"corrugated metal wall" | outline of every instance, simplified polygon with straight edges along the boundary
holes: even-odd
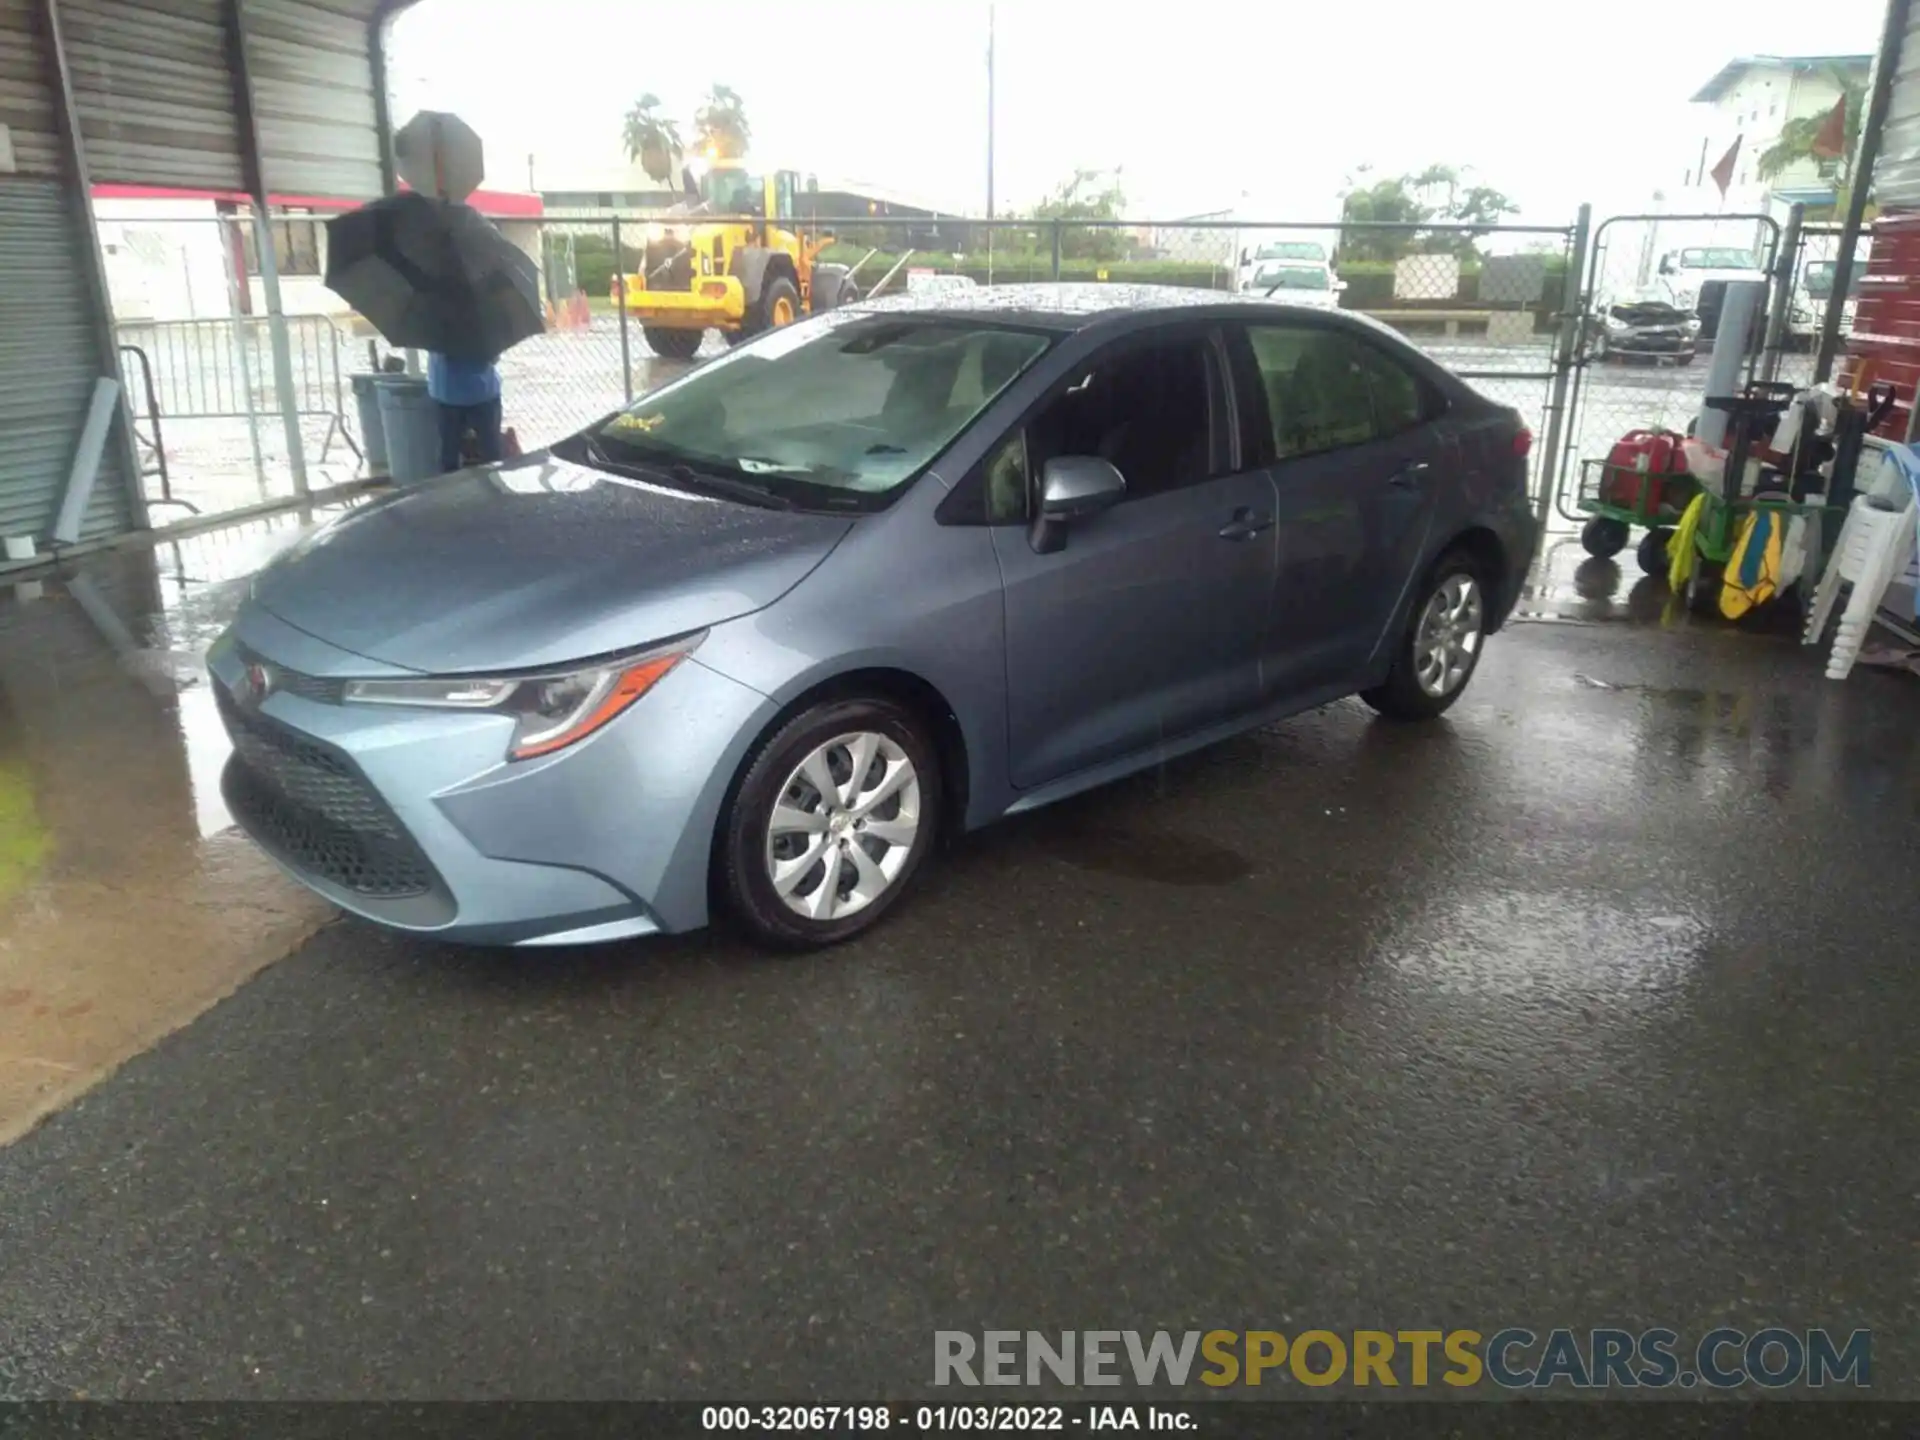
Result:
[[[243,188],[244,181],[221,0],[60,0],[60,13],[92,179],[101,181],[223,189]]]
[[[35,0],[0,0],[0,123],[10,127],[18,174],[29,175],[57,175],[61,167],[54,94],[48,80],[47,57]]]
[[[1881,206],[1902,210],[1920,208],[1920,6],[1912,10],[1901,46],[1899,63],[1881,136],[1881,152],[1872,175],[1874,198]]]
[[[265,178],[269,189],[278,193],[371,198],[383,192],[367,20],[340,14],[305,0],[246,0],[249,67],[253,81]]]
[[[0,177],[0,452],[0,535],[29,535],[45,547],[61,500],[98,376],[115,373],[113,357],[102,357],[86,268],[91,242],[79,223],[69,186],[57,178]],[[82,540],[126,531],[135,524],[121,446],[109,439],[81,535]]]

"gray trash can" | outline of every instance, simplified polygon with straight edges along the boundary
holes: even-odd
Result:
[[[354,373],[350,378],[355,402],[368,478],[386,478],[390,472],[377,388],[380,382],[391,377],[377,372]]]
[[[382,376],[376,386],[389,468],[394,484],[414,484],[439,474],[439,407],[429,396],[427,382],[415,376]]]

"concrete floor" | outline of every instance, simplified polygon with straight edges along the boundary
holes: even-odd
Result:
[[[907,1397],[926,1387],[935,1328],[1320,1328],[1784,1325],[1874,1329],[1875,1395],[1920,1398],[1914,1207],[1920,1195],[1920,971],[1911,958],[1920,859],[1918,681],[1866,670],[1835,686],[1789,641],[1684,621],[1661,628],[1661,594],[1559,552],[1527,613],[1640,623],[1520,624],[1496,641],[1467,699],[1434,728],[1385,727],[1349,701],[968,840],[879,934],[818,958],[766,959],[721,936],[531,956],[446,949],[335,923],[0,1153],[0,1395]],[[208,922],[112,960],[112,975],[222,944],[221,975],[266,965],[293,942],[222,940],[252,906],[294,907],[290,888],[251,870],[243,887],[207,890]],[[78,805],[51,826],[42,871],[89,844],[115,845]],[[221,840],[176,752],[175,827],[192,846]],[[160,997],[171,1028],[211,998]]]

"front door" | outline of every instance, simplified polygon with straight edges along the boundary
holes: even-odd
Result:
[[[1025,470],[1035,505],[1046,460],[1059,455],[1095,455],[1113,462],[1127,482],[1127,496],[1113,508],[1071,524],[1062,550],[1037,554],[1026,528],[1009,524],[993,531],[1005,587],[1010,773],[1018,788],[1041,785],[1250,710],[1259,700],[1258,652],[1274,580],[1273,484],[1266,472],[1236,473],[1221,350],[1211,332],[1190,330],[1096,354],[1040,412],[1005,442],[997,466]]]

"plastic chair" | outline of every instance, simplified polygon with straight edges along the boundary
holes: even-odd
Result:
[[[1845,679],[1853,668],[1880,602],[1892,580],[1905,570],[1916,546],[1916,510],[1910,495],[1902,508],[1888,508],[1865,495],[1854,496],[1838,540],[1819,583],[1807,617],[1802,643],[1812,645],[1822,640],[1843,583],[1852,586],[1836,630],[1826,670],[1828,679]]]

